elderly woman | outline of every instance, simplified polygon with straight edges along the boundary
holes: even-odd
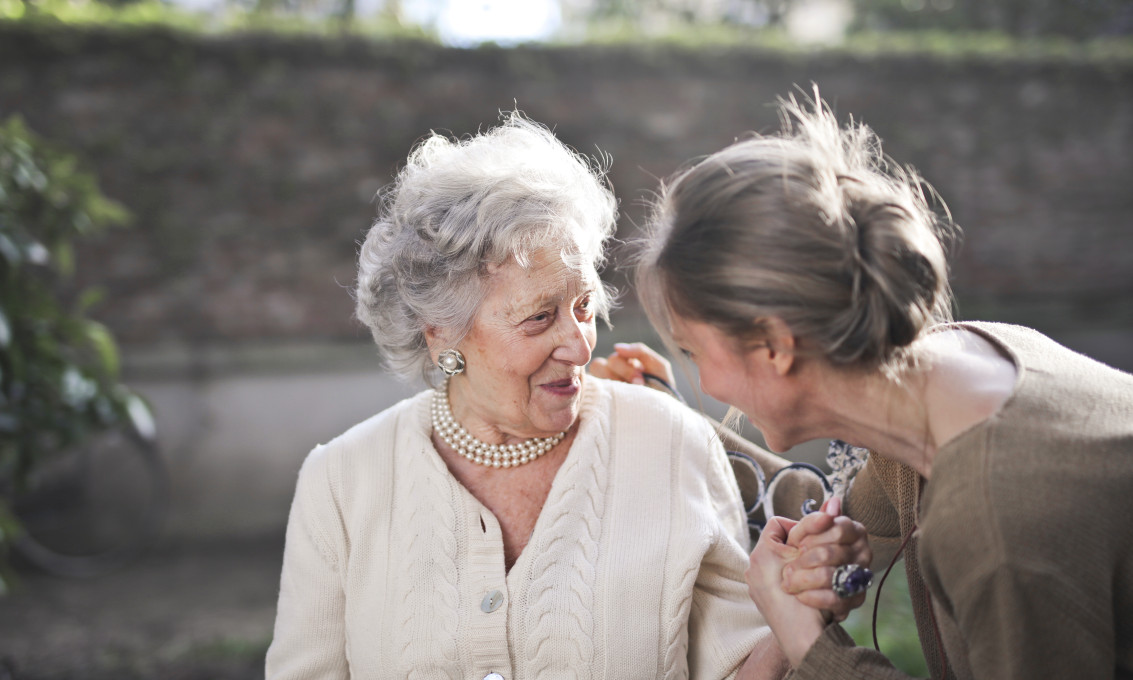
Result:
[[[267,656],[267,679],[378,677],[540,678],[779,677],[786,669],[773,637],[746,591],[747,538],[734,476],[707,421],[660,393],[584,375],[595,341],[595,319],[606,314],[611,297],[596,272],[614,227],[616,204],[599,167],[565,148],[543,127],[512,114],[497,129],[460,141],[432,135],[413,150],[360,251],[356,314],[370,329],[388,365],[402,377],[422,376],[435,386],[368,419],[310,454],[302,467],[289,520],[275,634]]]
[[[676,177],[663,191],[637,281],[660,329],[693,358],[704,391],[743,410],[775,451],[815,438],[836,438],[873,451],[850,489],[844,508],[883,543],[903,549],[917,625],[933,678],[1133,678],[1133,377],[1070,351],[1031,329],[994,323],[946,323],[951,303],[946,271],[947,223],[930,212],[920,180],[883,160],[876,136],[862,125],[841,129],[827,107],[816,101],[813,111],[791,100],[782,107],[787,129],[780,136],[751,138],[712,155]],[[832,570],[798,568],[808,552],[809,533],[780,520],[769,524],[752,554],[748,580],[753,597],[775,632],[799,678],[905,678],[876,651],[857,648],[843,630],[788,594],[832,585]]]

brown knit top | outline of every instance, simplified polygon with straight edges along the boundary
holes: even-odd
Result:
[[[907,533],[916,530],[904,553],[916,623],[929,668],[934,678],[1027,679],[1133,678],[1133,377],[1066,349],[1033,330],[1000,324],[964,323],[957,326],[979,334],[1003,350],[1017,366],[1015,391],[997,413],[953,439],[937,452],[930,482],[907,467],[875,454],[854,481],[844,509],[868,527],[880,565]],[[828,628],[791,676],[798,679],[907,678],[875,650],[858,647],[836,623]]]

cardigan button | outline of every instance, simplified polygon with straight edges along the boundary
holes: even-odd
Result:
[[[504,680],[503,676],[495,672],[491,672],[485,676],[483,680]]]
[[[501,591],[495,590],[485,595],[480,607],[484,613],[490,613],[496,611],[501,605],[503,603],[504,597]],[[498,680],[502,680],[501,676]]]

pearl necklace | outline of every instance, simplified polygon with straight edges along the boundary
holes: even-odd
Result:
[[[566,430],[550,437],[528,439],[516,444],[488,444],[477,439],[465,430],[453,417],[448,398],[448,382],[441,388],[434,390],[432,402],[432,426],[443,441],[464,457],[475,463],[496,468],[510,468],[532,461],[549,451],[565,437]]]

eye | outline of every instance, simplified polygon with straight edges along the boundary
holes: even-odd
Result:
[[[541,333],[554,324],[557,316],[557,308],[549,307],[538,311],[525,318],[520,325],[527,334],[536,334]]]
[[[591,315],[592,317],[594,304],[592,296],[588,295],[579,301],[576,308],[577,308],[580,317],[587,320]]]
[[[690,350],[683,348],[679,348],[680,352],[683,354],[686,359],[693,360],[694,358],[693,354]]]

